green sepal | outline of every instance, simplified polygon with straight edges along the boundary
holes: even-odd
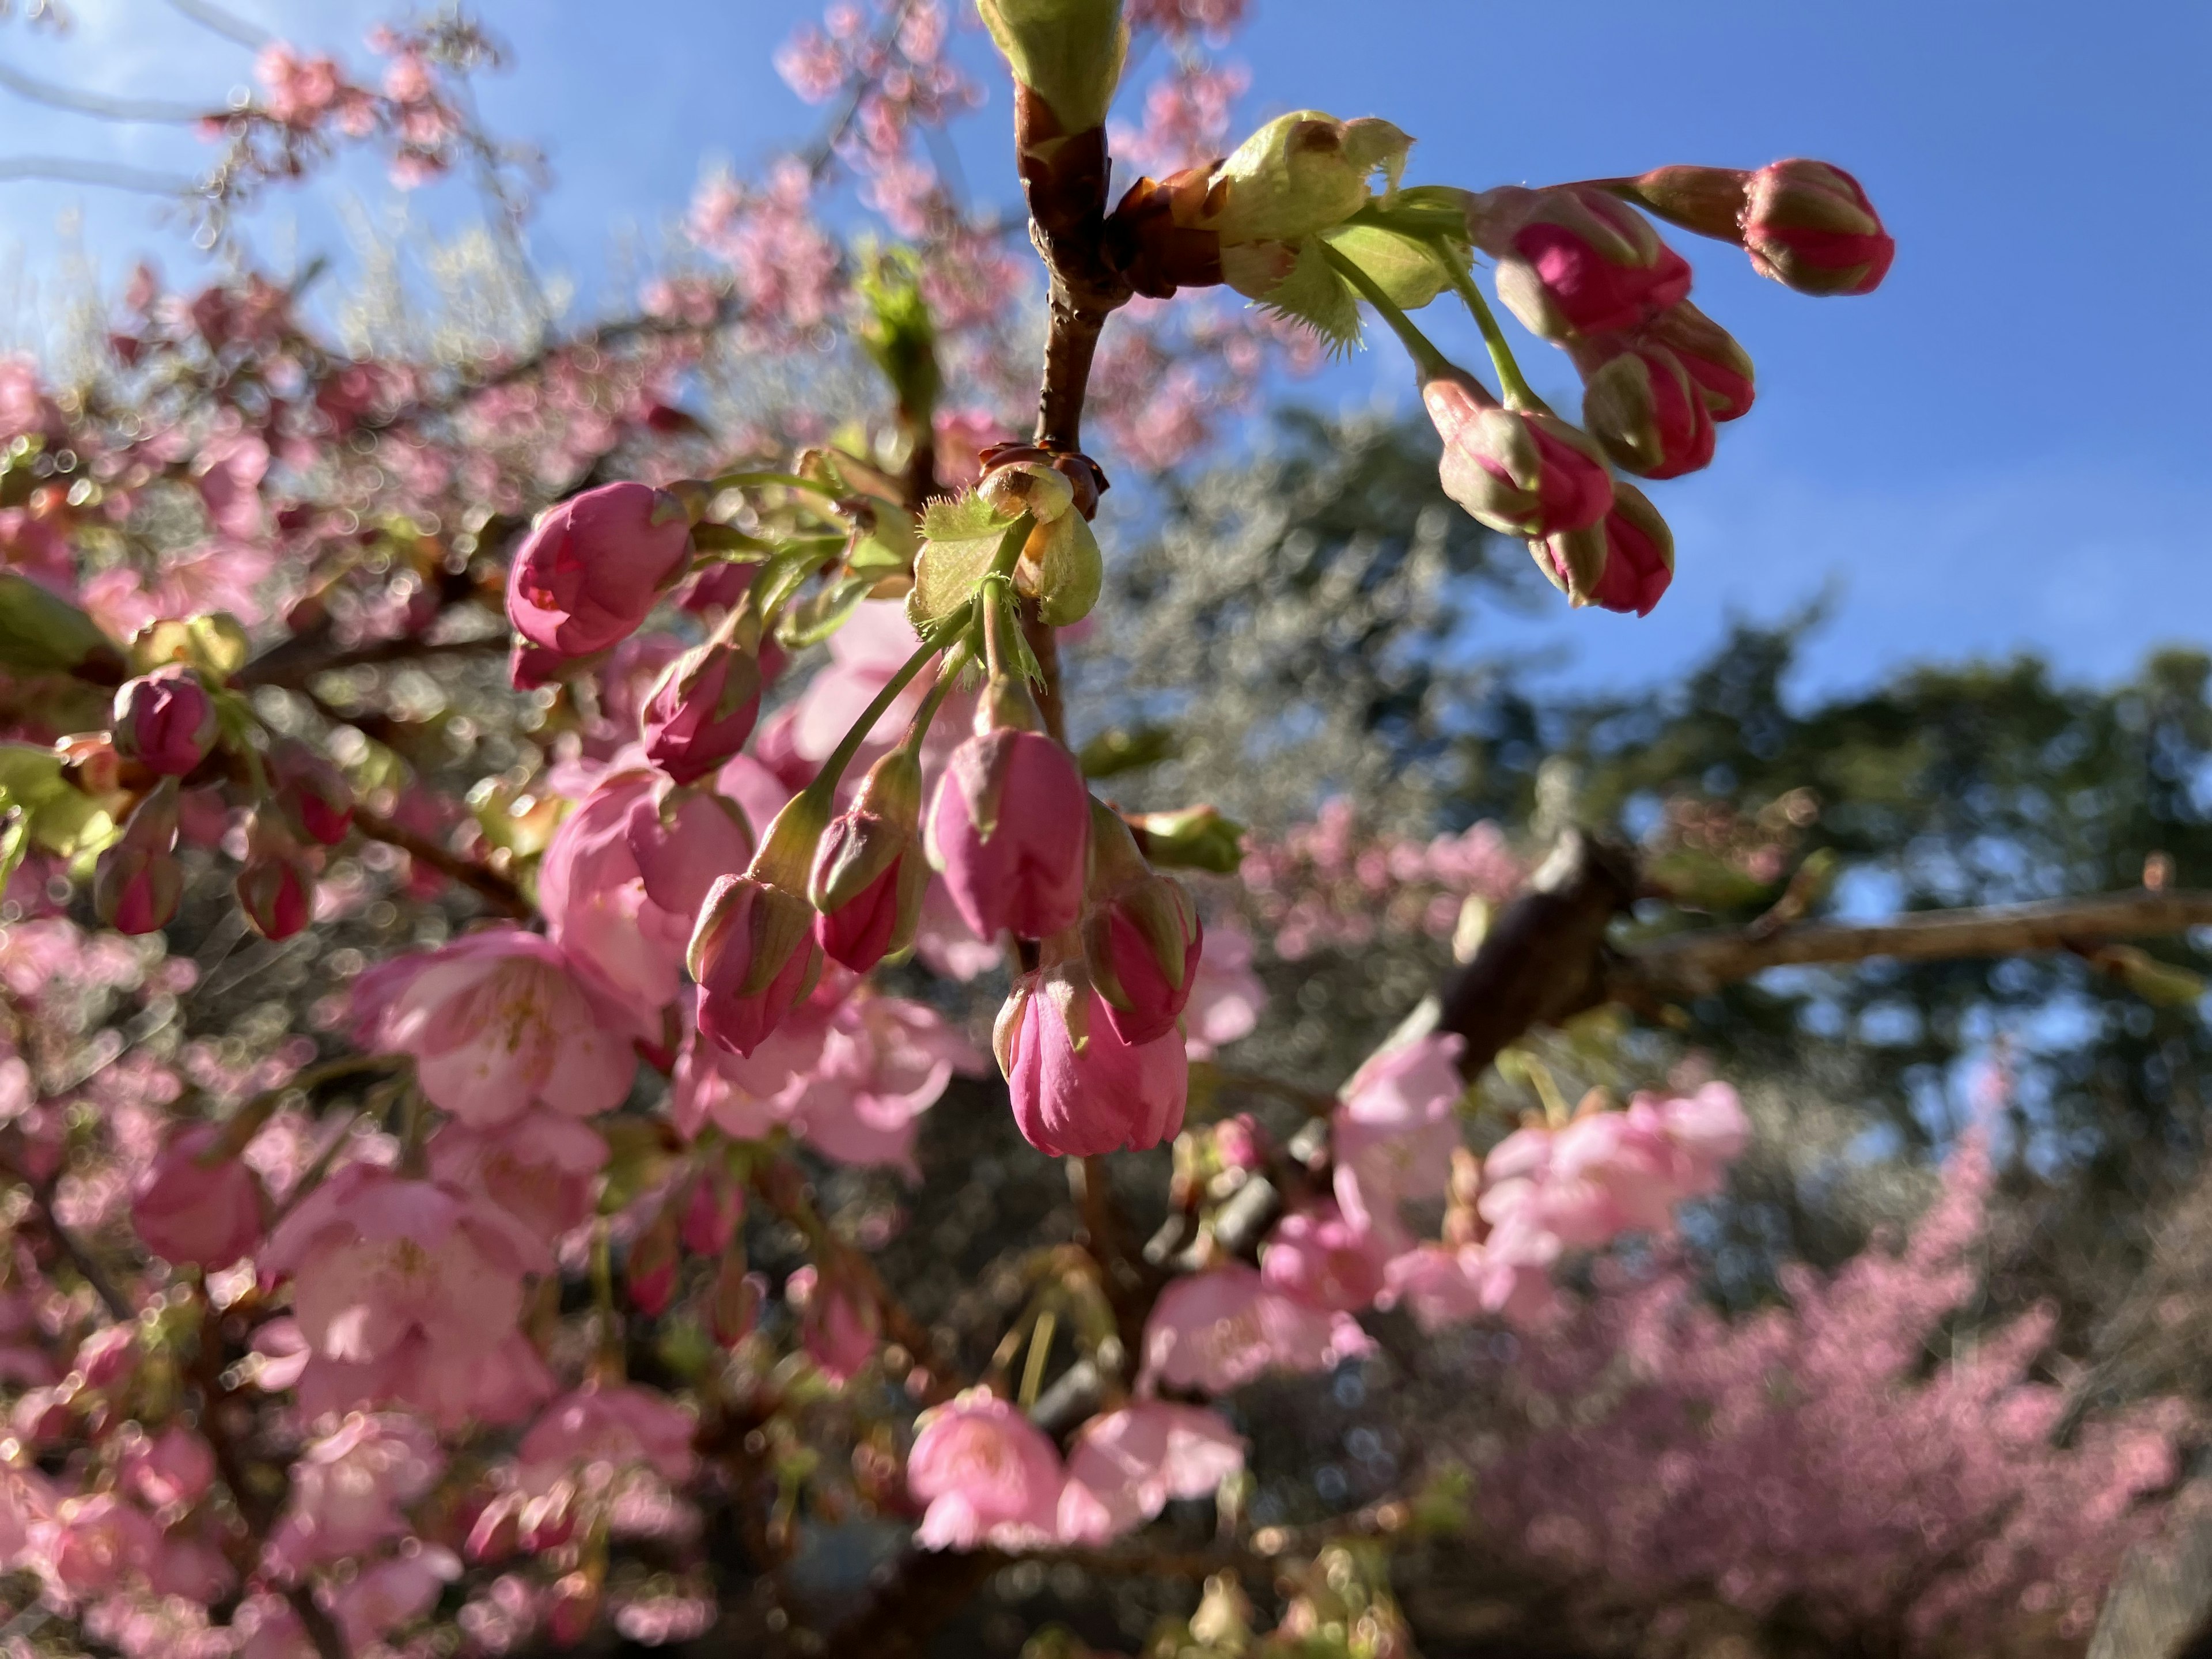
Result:
[[[86,612],[33,580],[14,572],[0,571],[0,669],[20,674],[70,672],[97,658],[118,659],[118,649]]]

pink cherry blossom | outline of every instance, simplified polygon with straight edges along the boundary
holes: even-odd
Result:
[[[679,1484],[691,1478],[698,1462],[691,1444],[696,1425],[691,1415],[657,1392],[632,1386],[586,1386],[549,1404],[524,1437],[517,1451],[525,1491],[539,1492],[563,1476],[588,1476],[590,1481],[604,1484],[615,1474],[633,1466],[648,1468],[665,1480]]]
[[[1384,1286],[1386,1268],[1397,1241],[1395,1231],[1357,1225],[1346,1219],[1335,1202],[1326,1200],[1311,1210],[1294,1210],[1280,1219],[1261,1248],[1262,1278],[1268,1287],[1318,1308],[1352,1313],[1372,1304]]]
[[[260,1240],[265,1225],[266,1199],[256,1174],[236,1157],[203,1161],[223,1135],[216,1124],[193,1123],[177,1126],[167,1136],[161,1152],[140,1175],[131,1200],[132,1224],[147,1247],[172,1263],[212,1268],[225,1267],[249,1253]]]
[[[1081,912],[1090,818],[1088,793],[1069,751],[1042,732],[999,727],[980,730],[953,750],[925,816],[927,852],[963,919],[978,938],[993,939],[1004,931],[1037,939],[1074,925]]]
[[[461,1576],[461,1563],[451,1551],[434,1546],[420,1546],[372,1564],[342,1585],[332,1598],[331,1612],[346,1641],[356,1651],[428,1612],[441,1595],[445,1585]]]
[[[514,1382],[536,1383],[530,1364],[514,1352],[525,1274],[551,1266],[546,1246],[503,1209],[446,1182],[410,1179],[359,1163],[342,1169],[301,1201],[273,1233],[259,1263],[264,1273],[292,1279],[294,1310],[312,1358],[301,1383],[302,1401],[333,1397],[410,1403],[447,1425],[474,1415],[505,1421],[529,1408],[526,1391],[490,1398],[492,1389]]]
[[[873,1297],[840,1273],[823,1275],[810,1264],[793,1270],[787,1283],[787,1298],[801,1310],[802,1346],[824,1377],[841,1386],[859,1372],[874,1355],[879,1340],[880,1319]]]
[[[1107,1008],[1076,962],[1026,975],[1018,981],[998,1018],[993,1039],[1018,1126],[1030,1144],[1054,1157],[1087,1156],[1156,1146],[1181,1129],[1188,1091],[1188,1064],[1180,1036],[1171,1030],[1138,1045],[1125,1042],[1107,1018]]]
[[[598,1175],[610,1156],[605,1139],[589,1126],[541,1109],[534,1109],[507,1123],[477,1130],[458,1121],[441,1125],[427,1146],[430,1170],[435,1179],[486,1198],[549,1245],[592,1216]]]
[[[918,1180],[912,1150],[918,1117],[940,1097],[955,1071],[977,1074],[989,1063],[962,1035],[927,1006],[907,1000],[866,994],[850,998],[836,1008],[807,1087],[795,1100],[792,1120],[795,1132],[823,1155],[842,1164],[896,1165]]]
[[[544,514],[514,559],[507,595],[507,616],[518,631],[536,645],[570,655],[587,654],[615,645],[641,624],[662,590],[672,585],[688,564],[690,550],[689,526],[682,506],[673,497],[640,483],[623,482],[604,485],[568,499]]]
[[[696,914],[665,909],[651,899],[629,840],[634,812],[652,808],[656,781],[649,771],[617,771],[604,776],[557,829],[540,864],[538,895],[547,920],[547,936],[604,995],[631,1013],[641,1032],[658,1030],[661,1011],[675,1001],[682,983],[681,969]]]
[[[716,878],[743,870],[750,863],[756,838],[741,805],[711,787],[681,787],[663,781],[649,793],[634,797],[625,826],[625,839],[649,902],[684,922],[687,933]]]
[[[966,1551],[986,1546],[1019,1550],[1048,1543],[1055,1534],[1064,1474],[1058,1455],[1048,1439],[1017,1409],[983,1389],[972,1389],[922,1415],[907,1465],[908,1488],[926,1507],[915,1539],[924,1548]]]
[[[1394,1222],[1400,1200],[1440,1196],[1446,1189],[1452,1151],[1462,1143],[1454,1107],[1465,1086],[1455,1064],[1462,1040],[1446,1033],[1425,1036],[1373,1056],[1344,1087],[1341,1103],[1332,1115],[1332,1144],[1336,1160],[1335,1194],[1345,1217],[1358,1225],[1386,1226]]]
[[[418,1081],[432,1103],[473,1127],[488,1127],[512,1121],[536,1105],[576,1117],[593,1115],[618,1105],[629,1091],[636,1065],[627,1035],[612,1028],[559,947],[544,938],[502,926],[469,935],[438,951],[397,963],[387,975],[363,987],[368,1041],[416,1057]]]
[[[1109,1541],[1158,1515],[1170,1499],[1206,1497],[1244,1467],[1245,1443],[1218,1414],[1203,1407],[1158,1401],[1141,1401],[1087,1421],[1069,1444],[1066,1481],[1058,1504],[1057,1530],[1061,1541],[1093,1545]]]
[[[157,1516],[163,1510],[182,1511],[198,1502],[212,1487],[216,1471],[214,1454],[204,1437],[179,1424],[172,1424],[152,1438],[137,1440],[125,1453],[121,1468],[123,1487]]]
[[[335,1431],[312,1442],[293,1463],[288,1505],[270,1540],[269,1559],[279,1571],[292,1574],[365,1553],[387,1540],[405,1536],[411,1528],[404,1511],[428,1494],[444,1468],[444,1458],[430,1425],[400,1412],[349,1414]]]
[[[1272,1369],[1296,1371],[1325,1370],[1372,1351],[1372,1340],[1346,1315],[1318,1309],[1267,1288],[1258,1269],[1233,1263],[1172,1281],[1158,1296],[1146,1325],[1144,1348],[1145,1382],[1217,1395],[1233,1391]]]
[[[1204,948],[1191,982],[1189,1000],[1182,1012],[1186,1051],[1192,1060],[1209,1060],[1223,1047],[1254,1031],[1267,1000],[1265,988],[1251,968],[1253,942],[1249,934],[1232,923],[1217,921],[1206,929]]]

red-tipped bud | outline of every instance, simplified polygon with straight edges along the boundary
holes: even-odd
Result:
[[[310,840],[326,848],[342,843],[350,831],[355,802],[352,790],[342,773],[331,763],[295,738],[280,741],[271,751],[271,769],[279,784],[279,800],[289,820]]]
[[[744,1212],[744,1188],[723,1168],[703,1170],[692,1179],[682,1197],[679,1236],[684,1249],[696,1255],[718,1255],[728,1248]]]
[[[809,896],[817,909],[817,936],[829,957],[857,972],[866,972],[887,955],[907,949],[915,938],[929,872],[918,837],[922,779],[916,757],[902,747],[884,756],[871,768],[850,809],[831,822],[820,842],[810,879]]]
[[[1662,219],[1702,235],[1723,240],[1739,241],[1750,174],[1741,170],[1674,164],[1654,169],[1634,179],[1614,181],[1611,188]]]
[[[1686,301],[1668,310],[1638,337],[1642,342],[1669,349],[1700,390],[1715,422],[1728,422],[1747,414],[1754,401],[1754,371],[1752,360],[1731,334]]]
[[[214,700],[192,670],[181,665],[170,665],[120,686],[114,698],[112,734],[117,752],[161,775],[180,776],[193,771],[207,756],[217,736],[218,726]]]
[[[763,682],[757,643],[717,639],[691,649],[671,664],[642,707],[641,726],[647,758],[678,783],[693,783],[718,769],[741,750],[757,723]]]
[[[1024,687],[994,680],[978,708],[975,733],[954,750],[932,801],[926,826],[926,850],[963,917],[980,939],[991,939],[1007,929],[1022,938],[1040,938],[1073,927],[1082,909],[1089,823],[1089,797],[1073,755],[1047,734]]]
[[[1617,486],[1613,507],[1598,526],[1528,543],[1530,551],[1546,574],[1578,605],[1594,605],[1610,611],[1646,615],[1656,606],[1671,582],[1675,558],[1671,529],[1639,489],[1623,483]]]
[[[764,1277],[746,1272],[742,1254],[733,1251],[725,1254],[708,1299],[708,1316],[712,1338],[723,1347],[734,1347],[753,1331],[757,1324],[760,1307],[769,1291]]]
[[[1642,477],[1662,480],[1708,466],[1715,452],[1716,431],[1712,415],[1701,390],[1680,359],[1664,345],[1640,344],[1617,352],[1589,374],[1583,408],[1584,427],[1618,467]]]
[[[506,604],[510,621],[520,635],[540,647],[570,657],[611,647],[636,629],[664,592],[683,576],[691,551],[690,521],[684,505],[674,495],[630,481],[601,486],[560,502],[540,516],[514,559]]]
[[[511,647],[509,660],[510,683],[516,690],[532,690],[556,683],[572,659],[564,653],[538,646],[523,638],[517,638]]]
[[[1144,1043],[1131,1044],[1118,1035],[1079,957],[1042,969],[1018,980],[995,1024],[994,1042],[1019,1130],[1030,1145],[1052,1156],[1086,1156],[1156,1146],[1180,1132],[1187,1098],[1189,1067],[1182,1041],[1172,1030]]]
[[[699,914],[686,960],[700,987],[696,1020],[702,1034],[739,1055],[750,1055],[811,991],[820,975],[823,953],[812,934],[816,911],[801,894],[747,873],[718,879]]]
[[[1756,270],[1802,293],[1820,296],[1859,295],[1870,292],[1881,283],[1893,258],[1894,245],[1863,188],[1850,174],[1824,162],[1795,158],[1771,163],[1750,176],[1741,221],[1742,240]]]
[[[1473,378],[1458,370],[1430,378],[1421,388],[1425,406],[1444,443],[1439,474],[1446,493],[1479,520],[1504,533],[1535,538],[1586,527],[1601,520],[1612,500],[1612,482],[1601,455],[1589,436],[1548,412],[1504,409]]]
[[[557,1548],[569,1541],[576,1531],[576,1491],[573,1480],[561,1477],[546,1490],[526,1501],[520,1514],[519,1540],[524,1550],[535,1553]]]
[[[173,918],[181,901],[185,872],[173,855],[179,818],[179,791],[173,779],[167,779],[134,810],[119,840],[98,855],[92,890],[95,910],[103,923],[129,935],[158,931]]]
[[[510,1492],[497,1495],[479,1511],[467,1535],[464,1552],[470,1561],[480,1564],[503,1560],[514,1554],[520,1543],[520,1514],[528,1501],[521,1493]]]
[[[1470,228],[1478,242],[1498,258],[1497,283],[1500,298],[1532,331],[1553,341],[1635,329],[1684,298],[1691,289],[1691,268],[1636,209],[1595,185],[1568,185],[1537,191],[1508,187],[1476,198],[1469,213]]]
[[[603,1598],[600,1586],[592,1576],[580,1571],[564,1575],[554,1586],[547,1617],[548,1635],[556,1646],[571,1647],[583,1641],[598,1624]]]
[[[1189,998],[1201,954],[1203,930],[1194,908],[1179,882],[1152,872],[1120,815],[1094,801],[1091,817],[1091,906],[1082,922],[1083,951],[1089,976],[1104,1006],[1108,1020],[1125,1044],[1142,1044],[1171,1031]]]
[[[234,884],[238,902],[251,923],[264,937],[274,940],[288,939],[300,932],[312,918],[315,878],[302,851],[279,815],[263,809],[255,812],[247,831],[248,854]]]

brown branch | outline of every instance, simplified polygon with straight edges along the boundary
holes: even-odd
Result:
[[[1875,924],[1798,923],[1759,937],[1748,929],[1703,932],[1658,941],[1630,952],[1608,976],[1607,988],[1616,997],[1640,994],[1675,1000],[1703,994],[1775,967],[1857,962],[1879,957],[1906,961],[1928,961],[2045,953],[2112,939],[2177,934],[2212,922],[2212,892],[2136,890],[2016,905],[1911,914]]]
[[[403,661],[506,652],[510,636],[502,634],[475,638],[431,642],[415,636],[380,641],[344,650],[314,649],[289,650],[288,647],[300,641],[288,641],[245,665],[233,678],[233,684],[240,688],[273,687],[297,690],[319,675],[358,666],[373,666]]]
[[[511,879],[358,804],[354,811],[353,825],[364,837],[392,845],[474,891],[496,910],[520,920],[535,915],[535,908]]]

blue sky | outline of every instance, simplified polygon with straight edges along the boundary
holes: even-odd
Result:
[[[1252,120],[1290,106],[1387,116],[1419,137],[1411,177],[1477,186],[1626,172],[1673,160],[1748,165],[1796,153],[1835,160],[1865,182],[1901,246],[1884,289],[1865,300],[1809,301],[1753,278],[1732,249],[1695,243],[1698,301],[1746,342],[1761,370],[1759,408],[1729,429],[1710,472],[1654,489],[1679,533],[1678,582],[1651,619],[1560,615],[1495,626],[1490,641],[1563,656],[1568,679],[1618,684],[1653,680],[1708,649],[1730,613],[1772,617],[1835,585],[1836,612],[1810,653],[1808,686],[1857,684],[1897,662],[2033,648],[2081,676],[2123,673],[2153,644],[2212,637],[2211,378],[2212,167],[2212,7],[2117,0],[2093,10],[2039,0],[1858,0],[1848,6],[1717,0],[1493,6],[1474,0],[1259,0],[1234,52],[1253,66]],[[592,291],[618,229],[657,236],[712,155],[744,167],[809,134],[818,118],[776,80],[767,52],[814,8],[787,0],[487,0],[518,64],[486,88],[489,119],[546,148],[556,182],[535,234],[541,253]],[[29,72],[112,92],[215,100],[246,77],[250,55],[150,0],[70,0],[78,27],[58,40],[0,24],[0,58]],[[74,186],[0,185],[0,246],[50,273],[66,214],[82,215],[81,240],[108,268],[153,251],[176,273],[188,263],[145,200]],[[122,129],[0,98],[0,157],[68,154],[185,170],[202,152],[175,129]],[[381,8],[356,0],[232,0],[231,11],[307,45],[350,51]],[[1381,343],[1303,392],[1329,404],[1411,406],[1404,361]],[[972,192],[1012,204],[1006,100],[998,90],[957,138]],[[293,198],[263,211],[264,245],[332,239],[328,214]],[[1532,346],[1531,375],[1573,404],[1565,362]],[[1438,330],[1472,360],[1471,331]]]

